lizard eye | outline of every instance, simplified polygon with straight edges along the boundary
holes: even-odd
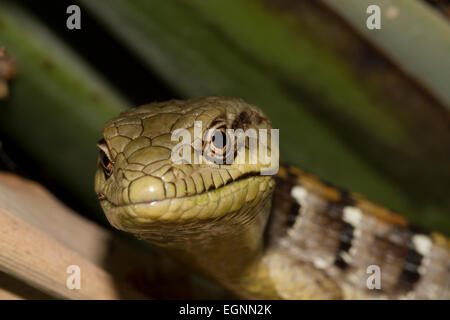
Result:
[[[214,131],[212,135],[211,142],[211,146],[212,150],[216,153],[220,153],[220,154],[225,152],[227,148],[227,140],[226,129],[224,128],[219,128]]]
[[[100,150],[100,154],[99,163],[101,166],[105,175],[106,179],[110,177],[112,175],[113,171],[113,164],[109,156],[108,157],[109,151],[106,144],[104,140],[102,138],[97,144]]]
[[[229,163],[232,159],[228,157],[233,156],[232,139],[227,132],[227,128],[225,124],[218,123],[210,129],[205,132],[205,136],[204,143],[203,147],[204,153],[207,159],[217,164]]]
[[[108,178],[112,175],[113,169],[112,163],[104,152],[101,149],[100,154],[100,165],[101,165],[106,178]]]

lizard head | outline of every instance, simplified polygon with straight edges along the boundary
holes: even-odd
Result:
[[[263,173],[277,166],[278,159],[272,159],[271,136],[271,124],[261,110],[238,99],[218,97],[208,97],[184,101],[176,100],[145,105],[125,112],[105,125],[102,139],[98,144],[100,150],[95,181],[95,189],[108,220],[117,228],[163,244],[186,240],[188,233],[190,238],[202,237],[213,232],[228,232],[237,225],[246,224],[258,215],[262,205],[266,206],[274,186],[272,176]],[[262,159],[262,147],[267,158]],[[262,133],[266,139],[260,139]]]

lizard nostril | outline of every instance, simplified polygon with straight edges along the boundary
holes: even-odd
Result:
[[[100,193],[97,194],[98,200],[102,201],[100,200],[105,200],[106,198],[106,196],[104,194]]]

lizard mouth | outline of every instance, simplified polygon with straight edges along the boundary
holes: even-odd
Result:
[[[181,224],[185,223],[215,220],[239,211],[257,201],[273,188],[273,179],[268,176],[262,176],[251,174],[247,174],[240,178],[222,186],[216,189],[212,189],[198,194],[188,196],[167,198],[159,200],[139,202],[120,205],[115,204],[102,194],[98,195],[101,204],[110,222],[121,230],[127,225],[135,228],[141,226],[158,223],[170,223]]]
[[[131,205],[150,205],[167,200],[183,199],[190,198],[201,197],[208,194],[217,193],[221,193],[224,189],[233,184],[239,183],[244,180],[249,179],[249,183],[254,183],[256,179],[250,179],[252,178],[260,176],[259,172],[248,172],[243,174],[237,178],[229,181],[223,185],[216,187],[212,185],[207,189],[199,193],[194,194],[190,195],[184,195],[180,196],[166,197],[162,199],[158,199],[147,201],[142,201],[132,202],[124,204],[118,204],[113,201],[107,197],[107,195],[101,192],[97,192],[97,197],[99,201],[108,201],[112,206],[120,208],[121,207],[125,207]],[[153,188],[150,185],[145,188]]]

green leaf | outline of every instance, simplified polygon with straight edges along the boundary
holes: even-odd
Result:
[[[30,166],[47,173],[76,195],[81,202],[98,210],[98,206],[93,186],[97,154],[96,143],[101,136],[101,130],[105,122],[119,113],[127,103],[109,87],[102,78],[57,39],[41,24],[25,11],[4,1],[0,5],[0,46],[5,46],[9,54],[15,57],[18,72],[12,83],[10,96],[7,100],[0,102],[0,129],[13,141],[30,155]]]

